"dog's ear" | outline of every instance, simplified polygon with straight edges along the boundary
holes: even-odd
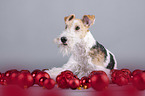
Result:
[[[71,14],[71,15],[64,17],[64,21],[66,22],[73,21],[71,20],[75,19],[75,14]]]
[[[89,28],[90,26],[94,24],[95,20],[95,16],[93,15],[84,15],[82,19],[83,24],[87,27]]]

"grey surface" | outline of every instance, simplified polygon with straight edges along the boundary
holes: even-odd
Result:
[[[51,68],[55,66],[62,66],[67,61],[69,57],[63,57],[59,52],[58,46],[53,43],[53,39],[59,35],[65,27],[63,17],[73,13],[77,15],[75,16],[81,19],[84,14],[92,14],[96,16],[96,20],[95,24],[90,29],[90,30],[96,39],[98,41],[115,54],[117,59],[119,68],[128,68],[132,70],[136,68],[144,69],[145,67],[145,33],[145,0],[72,0],[28,0],[0,0],[0,71],[3,72],[9,69],[15,68],[19,70],[23,69],[27,69],[31,71],[36,68],[40,69],[47,68]]]

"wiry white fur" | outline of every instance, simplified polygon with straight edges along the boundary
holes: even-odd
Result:
[[[91,71],[97,70],[101,70],[105,71],[108,75],[110,78],[110,70],[105,68],[107,66],[110,61],[110,57],[109,53],[112,53],[106,49],[107,51],[107,55],[106,62],[104,62],[104,66],[100,66],[96,65],[91,62],[92,58],[90,57],[88,53],[92,47],[92,46],[96,44],[96,41],[90,32],[87,32],[86,36],[82,39],[81,40],[78,36],[74,31],[74,29],[67,29],[55,40],[58,45],[59,45],[60,49],[64,56],[65,55],[69,55],[67,54],[71,53],[71,55],[67,63],[63,65],[63,66],[59,68],[55,68],[55,67],[45,72],[48,72],[50,74],[51,78],[55,79],[57,75],[61,73],[62,71],[69,70],[71,71],[80,78],[83,76],[87,76]],[[66,46],[61,43],[60,38],[60,37],[64,37],[63,36],[67,37],[68,41],[67,42],[68,45]],[[117,64],[115,64],[115,68],[117,68]],[[117,63],[115,59],[115,57],[114,56],[115,63]],[[76,21],[74,20],[74,22],[78,22]]]

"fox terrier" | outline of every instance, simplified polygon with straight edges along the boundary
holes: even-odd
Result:
[[[59,37],[54,40],[58,45],[60,48],[60,49],[64,56],[65,55],[71,54],[71,55],[67,63],[62,66],[63,67],[57,68],[55,67],[51,69],[46,71],[46,72],[50,74],[51,78],[55,79],[57,75],[61,73],[62,71],[69,70],[71,71],[80,78],[84,76],[86,76],[91,72],[95,70],[101,70],[105,72],[110,78],[110,70],[115,69],[117,69],[117,63],[115,57],[111,52],[98,42],[96,41],[89,30],[90,26],[94,24],[95,20],[95,16],[93,15],[84,15],[82,19],[76,19],[74,14],[71,14],[71,15],[64,18],[66,26],[65,25],[65,29]]]

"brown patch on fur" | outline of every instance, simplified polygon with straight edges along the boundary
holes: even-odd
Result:
[[[73,14],[70,15],[66,17],[64,17],[65,23],[67,27],[67,28],[71,29],[69,28],[74,27],[75,32],[77,32],[79,34],[80,38],[81,39],[85,37],[87,33],[88,32],[90,31],[87,29],[91,26],[86,26],[84,23],[83,18],[82,20],[80,19],[75,19],[75,15]],[[88,20],[91,20],[91,25],[93,25],[95,18],[95,16],[93,15],[85,15],[82,17],[86,16],[90,19]],[[79,22],[75,23],[75,25],[73,25],[73,21],[76,20]],[[78,25],[80,28],[79,30],[75,30],[75,29]]]
[[[64,20],[66,24],[69,22],[74,20],[75,19],[75,15],[73,14],[70,15],[65,17],[64,16]]]
[[[97,49],[91,49],[89,53],[89,54],[92,59],[92,63],[96,65],[103,66],[105,65],[103,64],[105,59],[105,55],[101,50]]]
[[[80,30],[78,32],[80,31],[81,33],[80,32],[80,37],[81,39],[85,37],[88,31],[88,28],[84,26],[84,25],[81,19],[74,19],[79,21],[79,23],[77,23],[76,22],[75,27],[78,26],[80,27]],[[77,31],[76,30],[76,32],[77,32]]]

